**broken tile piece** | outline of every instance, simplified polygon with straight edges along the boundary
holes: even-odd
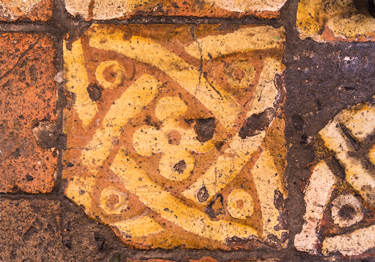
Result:
[[[53,39],[46,35],[14,33],[5,33],[0,35],[0,43],[2,50],[0,57],[0,85],[2,91],[0,95],[0,192],[14,192],[21,191],[29,193],[47,193],[52,191],[54,184],[57,161],[57,154],[56,150],[58,137],[58,132],[55,127],[56,119],[56,87],[53,79],[57,72],[54,65],[55,59],[55,47]]]
[[[342,41],[360,42],[371,41],[375,41],[375,28],[374,19],[359,13],[355,7],[352,0],[345,0],[341,1],[331,0],[301,0],[298,5],[297,18],[297,26],[301,39],[311,38],[319,42]]]
[[[326,207],[332,193],[336,178],[324,161],[322,161],[316,165],[313,171],[305,194],[306,210],[304,218],[305,222],[301,232],[295,236],[294,244],[297,250],[312,253],[317,253],[317,247],[318,241],[317,228],[320,221],[323,217],[324,208]]]
[[[371,103],[364,103],[343,110],[332,119],[319,133],[315,140],[317,151],[321,161],[313,171],[305,196],[306,206],[305,221],[301,233],[297,234],[295,240],[295,245],[298,250],[316,254],[330,255],[337,252],[344,256],[358,256],[371,249],[375,248],[374,235],[374,211],[375,200],[374,196],[375,188],[374,170],[370,166],[375,164],[372,154],[375,142],[374,136],[375,128],[372,121],[375,117],[375,106]],[[319,166],[325,168],[320,172],[316,172]],[[315,194],[311,194],[314,184],[316,189]]]
[[[347,234],[340,235],[333,237],[326,238],[323,243],[322,251],[324,255],[326,255],[332,252],[336,252],[338,251],[342,254],[346,256],[352,256],[359,255],[368,250],[375,247],[375,225],[365,228],[359,229],[351,233]]]
[[[285,94],[282,78],[284,67],[282,63],[284,32],[282,28],[249,25],[224,28],[219,25],[92,25],[84,35],[69,46],[65,43],[64,52],[66,87],[74,98],[74,104],[65,110],[64,131],[68,136],[67,149],[64,155],[64,177],[68,182],[65,195],[86,210],[87,215],[111,227],[127,245],[138,248],[172,248],[176,247],[232,250],[240,248],[251,249],[267,244],[279,249],[287,247],[286,211],[284,205],[287,194],[283,180],[286,151],[284,134],[285,122],[281,106]],[[205,56],[201,57],[197,52],[197,42]],[[236,39],[248,39],[240,44]]]
[[[261,18],[274,18],[280,16],[280,10],[287,0],[275,0],[271,1],[267,0],[238,1],[218,0],[188,1],[178,0],[174,1],[158,0],[104,0],[100,1],[80,0],[66,0],[65,2],[67,11],[74,16],[79,16],[87,20],[100,20],[123,19],[138,15],[165,16],[186,16],[209,17],[239,17],[247,15],[252,15]]]
[[[0,0],[0,21],[7,21],[9,22],[22,20],[41,21],[48,21],[52,16],[53,0]]]

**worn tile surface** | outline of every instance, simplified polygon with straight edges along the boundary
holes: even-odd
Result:
[[[0,21],[25,21],[29,20],[34,21],[48,21],[52,16],[53,0],[0,0]]]
[[[0,201],[0,260],[6,262],[11,262],[32,261],[39,262],[46,261],[63,261],[60,219],[60,204],[58,201],[46,200],[11,200],[2,198]]]
[[[57,156],[54,150],[56,140],[54,124],[56,120],[56,90],[53,78],[57,72],[54,66],[55,50],[53,40],[46,35],[13,33],[5,33],[0,35],[0,43],[1,49],[0,58],[0,84],[1,88],[0,99],[0,192],[15,192],[19,190],[30,193],[46,193],[52,190],[54,183],[54,177],[57,160]]]
[[[357,42],[371,41],[375,41],[375,25],[372,18],[359,13],[355,8],[352,0],[344,0],[340,1],[332,0],[301,0],[299,2],[297,14],[297,27],[302,39],[309,37],[317,41],[353,41]]]
[[[192,0],[188,1],[178,0],[174,1],[160,0],[104,0],[100,1],[82,0],[65,0],[67,11],[74,16],[79,16],[87,20],[93,19],[98,20],[123,19],[131,16],[138,15],[165,16],[186,16],[209,17],[238,17],[246,15],[253,15],[262,18],[274,18],[279,16],[281,7],[285,4],[286,0],[254,0],[250,1],[244,0],[237,1],[219,0]]]
[[[280,108],[285,94],[282,79],[284,67],[281,62],[283,51],[284,31],[270,26],[247,26],[223,27],[219,25],[182,26],[166,25],[136,25],[128,26],[94,25],[76,42],[65,44],[64,56],[66,87],[71,100],[65,114],[65,131],[68,137],[67,149],[64,155],[64,177],[68,182],[65,194],[84,209],[89,216],[110,226],[123,241],[132,247],[151,248],[171,248],[175,247],[219,249],[255,248],[261,246],[263,242],[276,248],[284,248],[287,242],[286,218],[284,203],[287,193],[282,178],[285,167],[284,115]]]
[[[299,250],[317,254],[329,255],[338,252],[345,256],[357,256],[375,247],[375,229],[374,208],[375,200],[374,157],[375,107],[373,103],[363,103],[342,111],[331,120],[319,133],[316,139],[316,149],[321,161],[312,168],[312,173],[305,194],[306,212],[304,217],[305,221],[301,232],[295,237],[295,246]]]
[[[255,258],[253,259],[235,260],[227,260],[225,261],[232,262],[277,262],[281,260],[277,259],[259,259]],[[150,262],[171,262],[176,260],[155,259],[143,260],[135,260],[128,258],[126,262],[139,262],[143,261]],[[218,262],[220,261],[210,257],[205,257],[201,259],[191,259],[187,261],[191,262]]]

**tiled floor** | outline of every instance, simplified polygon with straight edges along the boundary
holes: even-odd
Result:
[[[194,262],[243,261],[372,261],[375,257],[375,78],[375,57],[373,46],[375,20],[358,13],[350,1],[319,0],[235,1],[92,0],[18,1],[0,0],[0,109],[0,233],[0,261],[185,261]]]
[[[283,86],[274,85],[274,79],[281,77],[285,66],[281,63],[285,30],[266,26],[244,26],[219,30],[219,25],[182,25],[142,25],[122,26],[94,25],[64,53],[66,85],[76,98],[73,108],[65,111],[65,131],[69,141],[63,159],[71,165],[63,174],[68,181],[66,193],[73,201],[84,206],[89,215],[111,226],[123,240],[137,247],[156,248],[172,248],[183,244],[188,248],[231,249],[242,246],[235,243],[234,238],[265,241],[272,237],[276,248],[286,247],[286,226],[277,219],[284,216],[282,207],[274,204],[274,199],[279,198],[282,204],[287,194],[282,179],[285,167],[284,115],[280,106],[283,102],[285,91]],[[248,246],[259,245],[253,241],[249,241]]]

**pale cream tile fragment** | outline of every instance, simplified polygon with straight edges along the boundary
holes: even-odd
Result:
[[[369,135],[375,131],[375,107],[368,104],[364,104],[361,108],[352,110],[348,109],[344,110],[337,116],[337,120],[341,123],[345,124],[346,127],[352,132],[353,136],[361,142]]]
[[[268,235],[275,235],[280,239],[284,230],[275,230],[275,227],[279,224],[278,217],[280,212],[275,205],[275,191],[278,190],[286,197],[286,193],[283,186],[282,175],[278,173],[272,155],[267,151],[269,150],[264,150],[255,164],[254,167],[251,171],[256,187],[259,200],[261,208],[262,219],[263,225],[263,238],[267,238]]]
[[[367,200],[373,204],[375,199],[372,194],[368,192],[375,192],[375,180],[373,174],[371,174],[369,170],[365,169],[359,159],[353,157],[349,155],[349,151],[354,151],[350,142],[341,129],[339,123],[336,119],[340,119],[341,115],[337,115],[335,119],[327,124],[319,133],[324,141],[327,148],[331,150],[335,153],[336,157],[345,168],[346,174],[346,180]]]
[[[367,250],[375,247],[375,225],[365,228],[359,229],[349,234],[340,235],[333,237],[325,239],[323,243],[322,252],[324,255],[328,255],[330,253],[338,251],[343,255],[348,256],[355,256],[361,254]]]
[[[75,16],[79,15],[84,18],[88,18],[89,14],[89,8],[91,0],[78,0],[80,1],[74,0],[65,0],[65,7],[68,12],[74,16]]]
[[[22,13],[27,15],[29,13],[35,8],[37,4],[41,2],[43,0],[11,0],[9,1],[0,1],[0,4],[1,16],[6,17],[10,17],[11,20],[15,19],[19,17],[19,13]],[[17,10],[17,12],[14,11]]]
[[[246,0],[204,0],[205,2],[217,5],[217,6],[226,10],[237,12],[245,12],[250,10],[259,11],[257,12],[264,11],[278,11],[285,4],[286,0],[250,0],[252,1]]]
[[[142,10],[143,6],[150,4],[150,0],[98,0],[94,1],[88,0],[65,0],[67,11],[75,16],[79,15],[86,19],[90,18],[100,20],[105,20],[121,18],[137,10]],[[221,8],[228,11],[243,13],[248,11],[259,12],[277,12],[282,8],[286,1],[287,0],[251,0],[253,1],[245,0],[204,0],[204,2],[211,5],[215,8]],[[92,17],[90,17],[89,6],[92,5]],[[158,2],[157,1],[152,5],[156,6]],[[185,10],[189,15],[189,10]],[[34,0],[26,0],[30,2]],[[210,12],[209,8],[206,12]]]
[[[295,236],[294,245],[297,250],[317,254],[316,246],[318,241],[317,228],[323,216],[324,211],[332,193],[336,179],[335,175],[331,171],[325,162],[322,161],[317,164],[312,173],[305,195],[306,211],[304,217],[304,223],[301,232]]]

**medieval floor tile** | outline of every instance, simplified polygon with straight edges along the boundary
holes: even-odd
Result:
[[[284,204],[287,194],[283,180],[286,150],[284,135],[284,114],[281,108],[284,98],[282,54],[285,30],[268,26],[247,26],[223,27],[219,25],[131,25],[127,26],[93,25],[81,38],[72,43],[66,42],[64,52],[66,87],[72,102],[66,111],[64,132],[69,136],[64,157],[64,177],[68,182],[65,195],[86,210],[87,215],[111,227],[127,245],[139,248],[172,248],[176,247],[232,250],[240,248],[251,249],[267,245],[280,249],[286,247],[288,234]]]
[[[28,20],[35,21],[48,21],[52,16],[53,0],[0,0],[0,21],[6,21],[10,22],[23,20],[22,21]]]
[[[281,260],[277,259],[261,259],[256,258],[252,259],[236,260],[230,260],[225,259],[225,261],[230,262],[277,262]],[[126,262],[139,262],[143,261],[148,262],[173,262],[173,260],[157,259],[140,260],[136,260],[130,259],[128,258]],[[190,259],[189,262],[218,262],[220,261],[210,257],[204,257],[206,258],[198,259]]]
[[[5,262],[10,261],[14,262],[29,261],[41,262],[44,261],[63,261],[62,245],[60,225],[60,204],[58,201],[46,200],[11,200],[2,198],[0,201],[0,260]]]
[[[178,0],[174,1],[164,0],[106,0],[99,1],[83,0],[65,0],[66,8],[68,12],[74,16],[80,16],[87,20],[99,20],[122,19],[137,15],[166,16],[186,16],[209,17],[238,17],[246,15],[252,15],[261,18],[274,18],[280,16],[280,10],[287,0],[254,0],[250,1],[206,0],[196,0],[190,1]]]
[[[331,0],[301,0],[298,5],[297,18],[297,26],[301,38],[304,39],[309,37],[319,42],[338,41],[353,41],[358,42],[371,41],[375,41],[375,23],[373,22],[373,18],[365,16],[357,11],[352,0],[345,0],[341,1]]]
[[[304,217],[305,221],[301,232],[295,238],[295,245],[298,250],[313,253],[320,253],[327,255],[338,253],[344,256],[356,256],[361,255],[365,252],[375,248],[375,211],[374,207],[375,201],[375,188],[374,167],[375,163],[372,158],[367,156],[373,152],[375,125],[375,105],[366,102],[344,110],[337,115],[321,130],[316,138],[317,152],[322,161],[313,168],[309,183],[305,191],[306,213]]]
[[[57,132],[54,126],[56,119],[56,90],[53,78],[57,72],[54,66],[55,50],[53,40],[46,35],[13,33],[5,33],[0,35],[0,45],[2,49],[0,56],[0,84],[1,88],[0,101],[0,192],[15,192],[19,190],[30,193],[46,193],[52,190],[54,183],[54,177],[57,160],[57,154],[54,150]]]

